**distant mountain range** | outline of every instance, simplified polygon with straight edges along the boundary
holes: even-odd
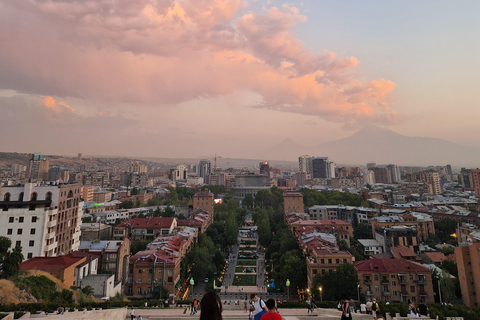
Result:
[[[356,165],[364,165],[368,162],[374,162],[378,164],[390,164],[420,166],[437,165],[445,165],[450,164],[456,167],[475,167],[480,166],[480,149],[473,148],[456,144],[442,139],[404,136],[386,128],[372,127],[367,127],[346,138],[311,147],[303,146],[289,139],[284,140],[280,144],[262,150],[258,154],[267,159],[289,160],[293,161],[301,155],[322,156],[328,157],[337,164]]]

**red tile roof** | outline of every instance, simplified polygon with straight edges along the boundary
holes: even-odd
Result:
[[[73,265],[85,258],[83,257],[78,257],[61,256],[57,257],[36,257],[29,259],[25,261],[20,264],[20,270],[33,270],[35,269],[40,270],[49,270],[64,269]]]
[[[118,227],[127,226],[131,226],[132,229],[161,229],[170,228],[176,218],[172,217],[155,217],[151,218],[135,218],[121,223],[116,226]]]
[[[427,268],[418,263],[411,261],[403,259],[369,259],[355,263],[355,267],[358,272],[413,272],[423,272],[430,273],[431,271]]]
[[[393,253],[394,258],[413,258],[416,260],[420,260],[420,259],[411,248],[403,246],[399,246],[395,247],[392,247],[391,250],[392,255]]]
[[[434,263],[440,263],[447,259],[447,257],[441,252],[425,252],[424,254]]]

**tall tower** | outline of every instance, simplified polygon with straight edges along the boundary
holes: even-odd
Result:
[[[27,179],[40,180],[46,180],[48,176],[49,165],[49,161],[41,154],[30,154],[29,157],[29,161],[26,176]]]
[[[211,164],[210,160],[206,159],[202,159],[199,163],[199,176],[205,179],[203,180],[206,181],[207,177],[210,175],[211,171]]]
[[[303,155],[298,158],[299,162],[299,172],[303,173],[307,173],[312,174],[312,159],[314,158],[308,155]]]

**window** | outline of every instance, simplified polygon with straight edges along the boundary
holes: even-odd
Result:
[[[378,281],[376,280],[378,280],[378,276],[376,273],[374,276],[374,280]]]
[[[17,235],[22,235],[23,231],[23,229],[17,229]]]
[[[32,228],[30,232],[31,235],[35,235],[35,233],[36,229]]]
[[[392,281],[391,284],[392,286],[396,286],[396,281]]]
[[[24,221],[24,217],[19,217],[19,223],[23,223]]]
[[[34,216],[31,218],[31,222],[33,223],[37,222],[37,218],[38,217]]]
[[[7,235],[12,235],[13,231],[13,229],[8,229],[7,231]]]
[[[52,193],[51,192],[47,192],[45,199],[48,200],[52,200]]]
[[[375,291],[378,292],[380,291],[380,287],[379,286],[375,286]]]
[[[137,294],[141,294],[141,289],[140,286],[137,290]]]
[[[31,259],[33,257],[33,253],[28,253],[27,255],[27,259]]]
[[[34,245],[34,240],[30,240],[29,243],[29,247],[33,247]]]
[[[36,201],[37,199],[37,193],[35,192],[31,194],[30,202],[31,201]]]
[[[10,201],[10,193],[6,193],[4,196],[4,201],[7,201],[5,202]]]
[[[140,283],[138,284],[142,283],[142,279],[140,278],[138,278],[137,283]]]
[[[21,241],[16,241],[16,245],[14,246],[18,247],[21,247]]]
[[[23,201],[24,194],[22,191],[19,195],[18,201]]]
[[[397,297],[398,296],[398,292],[397,291],[393,291],[393,296]]]
[[[414,293],[415,291],[415,286],[411,286],[410,289],[411,287],[411,292]]]
[[[14,217],[9,217],[9,223],[13,223],[14,221]]]
[[[409,277],[410,281],[413,281],[414,280],[413,275],[410,275]]]
[[[392,279],[395,279],[396,276],[393,274],[391,276]]]

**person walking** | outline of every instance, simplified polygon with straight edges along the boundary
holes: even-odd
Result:
[[[311,302],[310,299],[308,299],[306,300],[307,308],[307,314],[309,314],[312,310],[311,306]]]
[[[342,313],[341,320],[352,320],[352,314],[350,313],[349,304],[349,300],[347,299],[343,301],[342,306]]]
[[[369,299],[366,303],[366,314],[372,315],[370,314],[372,314],[372,310],[371,308],[372,304],[370,300]]]
[[[255,309],[254,318],[254,320],[260,320],[261,318],[268,310],[264,301],[260,298],[254,294],[252,293],[250,298]]]
[[[355,307],[355,303],[353,299],[350,299],[349,302],[349,310],[350,314],[353,314]]]
[[[418,307],[418,312],[420,316],[427,316],[428,309],[426,305],[424,304],[423,300],[420,300],[420,303]]]
[[[202,307],[200,313],[200,320],[222,320],[222,313],[223,309],[220,297],[213,291],[208,291],[203,297],[200,302]]]
[[[135,313],[133,307],[130,312],[131,320],[134,320],[135,316]]]
[[[266,306],[268,310],[268,313],[264,314],[261,318],[260,320],[282,320],[282,318],[280,314],[275,311],[276,309],[276,304],[274,299],[268,299],[266,303]]]
[[[376,302],[376,298],[373,298],[372,304],[371,307],[373,318],[374,320],[378,320],[379,312],[380,309],[378,303]]]
[[[247,308],[248,306],[248,302],[246,298],[245,297],[244,304],[244,311],[245,313],[249,310]]]

